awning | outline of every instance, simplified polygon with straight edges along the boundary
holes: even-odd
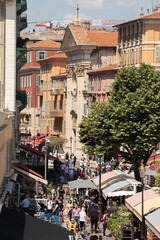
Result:
[[[113,184],[118,182],[121,181],[128,179],[134,179],[134,176],[130,174],[125,173],[118,170],[114,170],[112,171],[101,175],[101,188],[103,189],[108,187]],[[92,179],[92,180],[97,187],[98,187],[99,183],[99,176],[97,176],[97,178]]]
[[[45,137],[45,134],[39,134],[38,136],[36,135],[31,137],[24,140],[26,142],[30,142],[35,140],[40,139]]]
[[[46,185],[48,184],[48,181],[33,174],[18,167],[14,167],[16,166],[13,167],[16,172],[20,174],[25,175],[27,177],[34,179],[36,181],[37,181]]]
[[[31,152],[32,152],[40,156],[41,156],[45,157],[45,153],[38,150],[29,146],[23,144],[22,143],[19,147]],[[55,157],[51,155],[47,154],[47,156],[49,159],[53,159],[54,160],[59,161],[59,158]]]
[[[66,229],[62,227],[35,218],[22,213],[19,213],[13,210],[3,207],[1,212],[0,215],[0,239],[3,240],[27,240],[31,239],[38,240],[55,240],[59,239],[68,240],[68,234]]]
[[[153,189],[149,189],[149,190],[144,191],[144,202],[143,200],[144,206],[144,215],[146,215],[151,212],[158,208],[160,208],[160,198],[159,194],[154,191]],[[143,193],[139,192],[137,193],[131,197],[130,197],[125,200],[125,204],[130,211],[133,212],[141,221],[142,205],[142,194]]]
[[[151,228],[152,232],[154,232],[156,236],[160,239],[160,208],[156,210],[149,214],[145,217],[145,223],[149,228],[150,230]]]
[[[73,181],[68,182],[69,186],[72,188],[78,188],[82,189],[83,188],[87,189],[88,188],[92,188],[96,186],[89,180],[78,179]]]
[[[133,191],[117,191],[115,192],[111,192],[106,195],[109,197],[114,197],[127,196],[131,196],[135,194],[135,192]]]
[[[33,170],[32,169],[20,164],[15,165],[19,168],[21,168],[21,169],[26,171],[32,174],[33,174],[38,177],[43,179],[43,176],[42,175],[38,173]]]
[[[145,175],[148,176],[154,176],[158,174],[155,172],[156,171],[149,168],[146,168],[146,170]]]

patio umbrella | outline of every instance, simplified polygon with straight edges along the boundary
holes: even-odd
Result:
[[[72,188],[79,188],[84,189],[87,188],[85,189],[90,188],[94,188],[95,186],[95,184],[89,180],[87,179],[88,180],[78,179],[73,181],[68,182],[69,186]]]

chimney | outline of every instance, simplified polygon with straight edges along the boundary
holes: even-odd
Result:
[[[147,14],[149,14],[149,9],[147,9]]]
[[[160,12],[160,3],[158,6],[158,12]]]
[[[144,16],[143,7],[141,7],[141,10],[140,17],[143,17]]]
[[[158,10],[159,9],[155,6],[153,9],[153,13],[157,12]]]

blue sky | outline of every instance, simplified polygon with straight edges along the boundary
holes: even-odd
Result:
[[[154,0],[27,0],[28,8],[27,12],[28,18],[28,22],[41,21],[48,20],[46,21],[53,20],[70,19],[74,19],[76,14],[76,6],[79,2],[80,11],[80,15],[81,19],[109,19],[114,20],[124,19],[128,20],[129,19],[133,19],[138,17],[140,13],[141,6],[143,6],[145,15],[148,7],[151,13],[152,1],[155,6],[158,1],[160,3],[160,0],[159,1]]]

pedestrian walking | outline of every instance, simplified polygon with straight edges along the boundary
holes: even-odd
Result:
[[[78,227],[79,230],[79,221],[80,217],[79,212],[80,212],[80,208],[79,208],[77,203],[75,203],[74,208],[72,212],[72,216],[77,223]]]
[[[108,221],[108,215],[106,210],[104,214],[103,215],[103,219],[102,217],[103,223],[103,236],[105,237],[106,236],[105,233],[107,227]]]
[[[63,188],[62,189],[62,185],[59,190],[59,198],[60,196],[63,200],[64,198],[64,196],[65,192]]]
[[[61,200],[59,204],[59,208],[61,221],[63,224],[64,220],[63,217],[63,213],[65,206],[63,202],[63,200]]]
[[[76,157],[75,155],[74,157],[74,166],[75,168],[77,158]]]
[[[55,205],[53,209],[53,212],[55,216],[59,216],[59,204],[57,199],[55,202]]]
[[[98,208],[97,210],[92,202],[91,208],[90,206],[88,213],[88,214],[90,218],[91,222],[91,230],[93,233],[93,228],[95,228],[95,232],[97,232],[97,228],[98,218]]]
[[[85,227],[85,223],[87,222],[86,213],[87,212],[85,212],[83,207],[80,207],[80,213],[79,211],[80,220],[79,218],[80,224],[80,231],[83,231]]]
[[[47,204],[47,212],[50,213],[52,212],[53,204],[53,200],[52,202],[51,197],[48,197]]]

